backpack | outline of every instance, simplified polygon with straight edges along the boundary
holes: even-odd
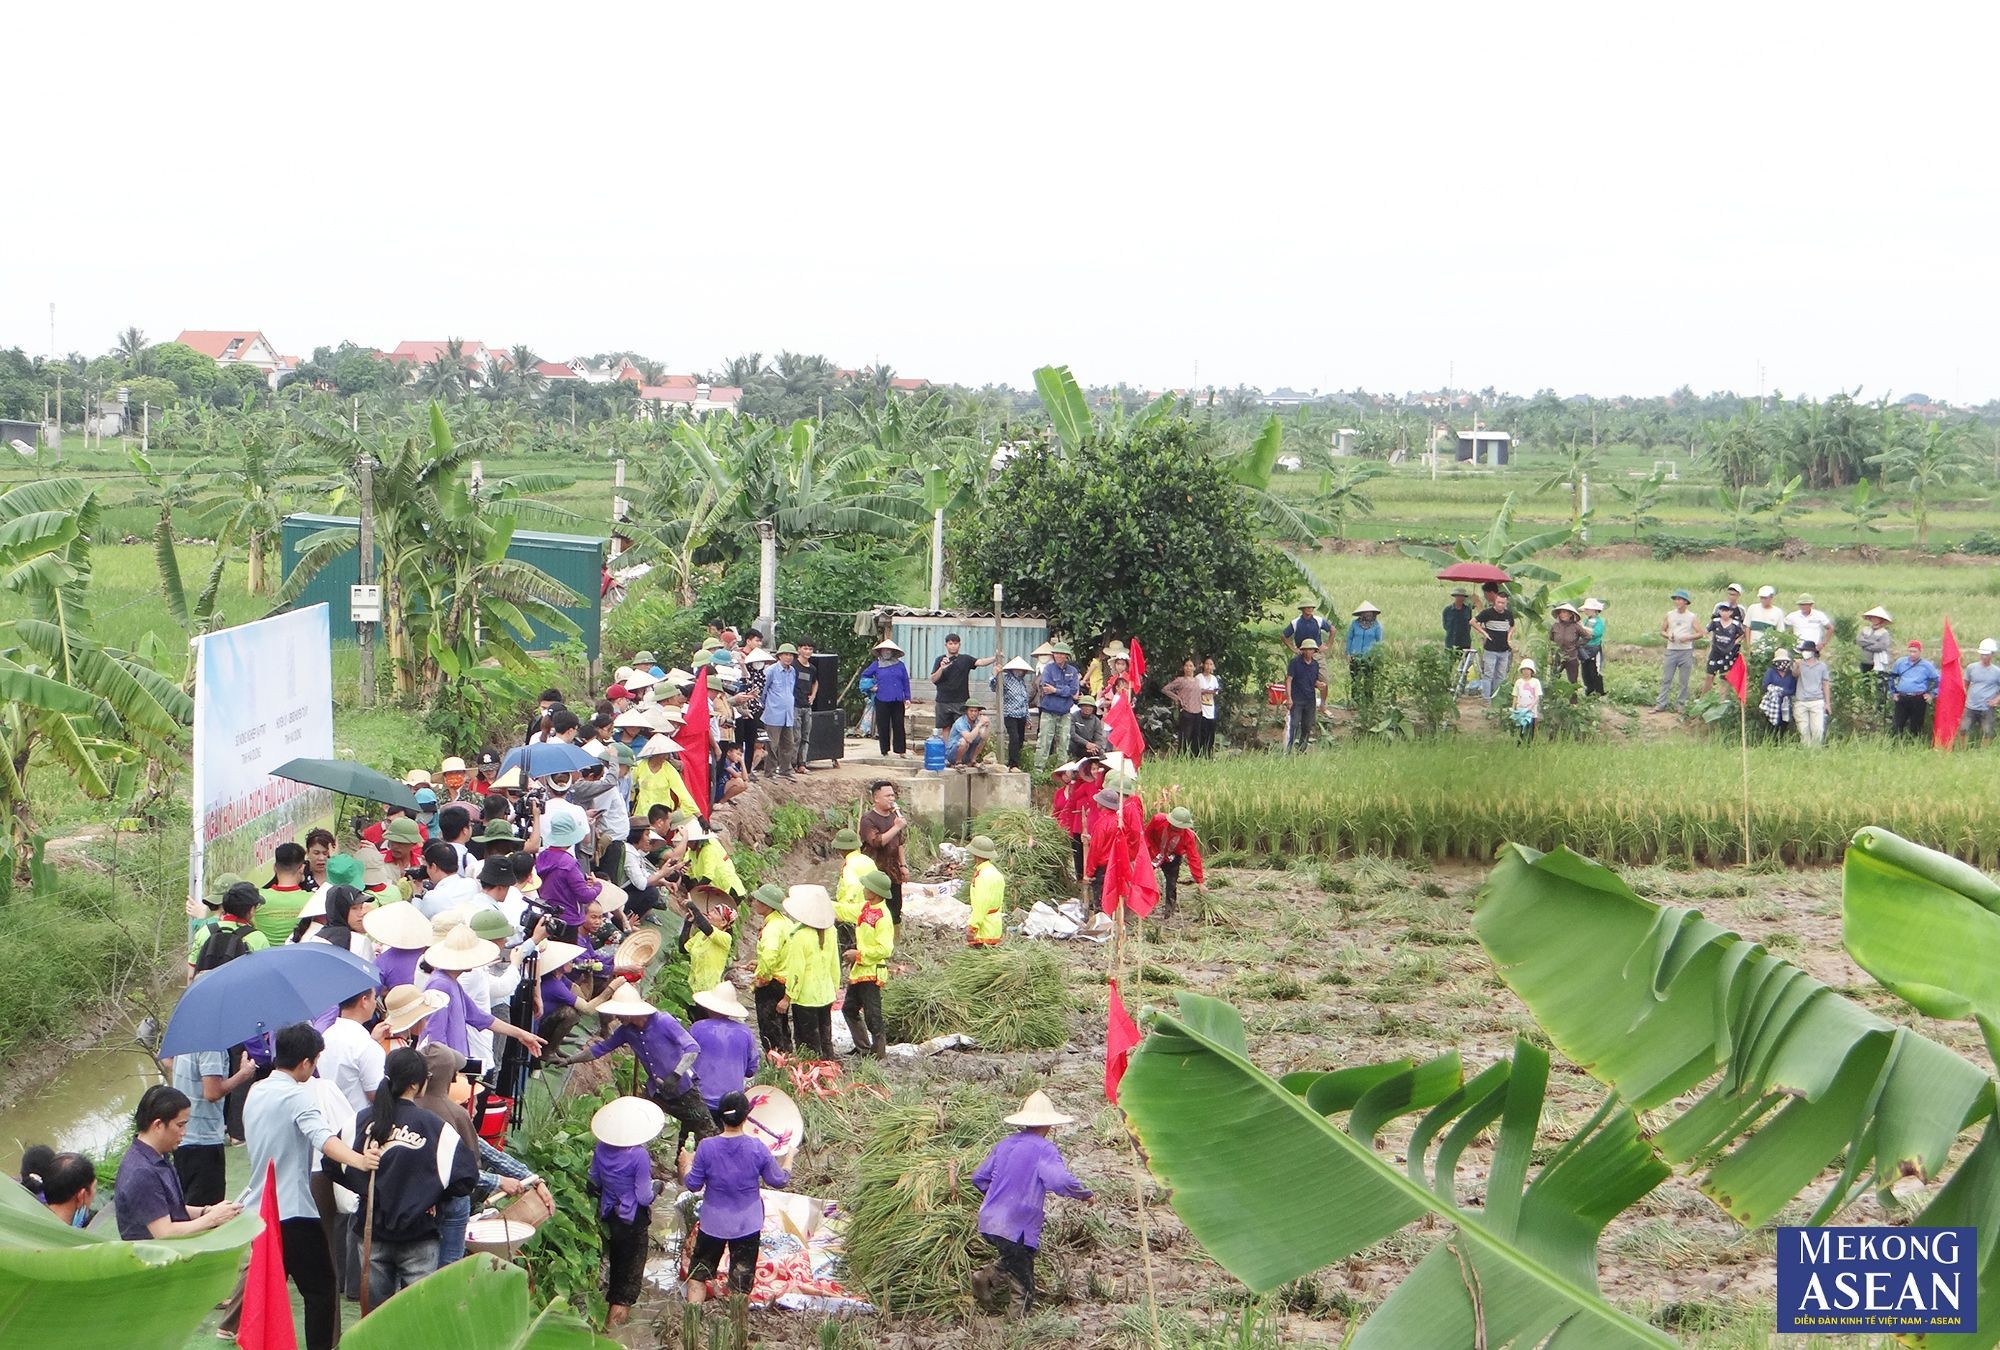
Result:
[[[247,936],[256,930],[251,925],[237,924],[225,927],[218,924],[210,933],[200,949],[193,968],[196,975],[219,967],[247,953]]]

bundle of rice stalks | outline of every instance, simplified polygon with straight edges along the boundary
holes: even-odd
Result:
[[[1036,900],[1077,894],[1069,835],[1049,815],[1011,809],[989,811],[973,819],[972,833],[990,835],[1000,851],[999,865],[1009,881],[1009,891],[1019,907],[1026,908]]]
[[[1003,1050],[1059,1048],[1068,1037],[1068,1013],[1074,1005],[1060,958],[1044,948],[1021,945],[960,952],[939,969],[890,981],[884,992],[884,1015],[891,1040],[919,1042],[950,1033],[970,1033],[982,1048]]]
[[[847,1218],[843,1268],[846,1281],[861,1288],[876,1306],[897,1314],[964,1316],[970,1312],[970,1273],[989,1258],[976,1240],[980,1196],[968,1179],[1001,1131],[1002,1101],[976,1088],[962,1086],[942,1102],[906,1096],[875,1106],[843,1200]]]

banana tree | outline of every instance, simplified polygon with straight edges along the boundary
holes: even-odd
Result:
[[[1808,1222],[1823,1223],[1871,1184],[1942,1176],[1964,1129],[1980,1128],[1975,1145],[1915,1221],[1939,1226],[2000,1223],[2000,1148],[1993,1144],[1994,1082],[1983,1070],[1916,1032],[1889,1022],[1694,911],[1645,902],[1602,866],[1569,852],[1507,847],[1481,895],[1473,928],[1503,977],[1563,1054],[1613,1089],[1594,1118],[1525,1180],[1547,1063],[1530,1045],[1460,1085],[1448,1060],[1271,1078],[1250,1064],[1240,1021],[1223,1004],[1187,997],[1178,1016],[1156,1015],[1121,1087],[1121,1103],[1187,1226],[1227,1269],[1261,1292],[1316,1269],[1428,1214],[1454,1229],[1354,1336],[1356,1350],[1446,1350],[1512,1343],[1583,1347],[1673,1344],[1604,1302],[1595,1285],[1595,1244],[1606,1223],[1680,1168],[1700,1173],[1700,1190],[1741,1223],[1760,1226],[1833,1173]],[[1884,904],[1914,877],[1926,879],[1939,912],[2000,907],[1992,883],[1876,842],[1860,866]],[[1919,930],[1928,910],[1901,915],[1905,937],[1875,935],[1879,961],[1919,993],[1977,977],[1972,953],[1954,976],[1914,954],[1917,933],[1947,943],[1960,933]],[[1452,1178],[1458,1155],[1494,1121],[1500,1123],[1482,1207],[1459,1206]],[[1980,1270],[1980,1334],[1925,1343],[1986,1348],[2000,1341],[2000,1260],[1989,1254]],[[1408,1142],[1409,1174],[1398,1174],[1371,1146],[1381,1124],[1399,1112],[1427,1110]],[[1632,1113],[1656,1113],[1641,1136]]]
[[[1551,586],[1562,581],[1560,572],[1530,561],[1535,555],[1568,542],[1575,535],[1566,527],[1517,538],[1514,531],[1515,495],[1510,492],[1504,500],[1485,534],[1479,538],[1463,537],[1447,550],[1427,545],[1405,544],[1400,549],[1406,555],[1442,569],[1460,562],[1477,561],[1505,568],[1516,581],[1511,596],[1513,607],[1530,623],[1543,623],[1552,599]],[[1519,584],[1525,581],[1542,583],[1532,593]]]
[[[617,1350],[618,1343],[598,1335],[559,1297],[537,1311],[526,1270],[492,1255],[476,1255],[443,1268],[402,1291],[343,1335],[341,1344],[351,1350],[406,1350],[420,1346],[427,1350]]]

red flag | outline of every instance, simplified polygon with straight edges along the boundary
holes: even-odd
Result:
[[[1151,857],[1142,840],[1128,836],[1123,842],[1124,851],[1129,855],[1126,869],[1127,887],[1125,902],[1135,915],[1144,917],[1152,913],[1159,903],[1159,888]]]
[[[1108,1101],[1116,1103],[1118,1088],[1132,1051],[1140,1039],[1138,1027],[1123,1005],[1116,980],[1111,980],[1110,984],[1105,1071],[1105,1093]]]
[[[275,1164],[268,1162],[260,1209],[263,1229],[252,1242],[251,1257],[245,1278],[242,1309],[236,1341],[241,1350],[296,1350],[296,1339],[283,1258],[279,1207],[276,1193]]]
[[[1144,740],[1132,708],[1130,696],[1122,693],[1114,698],[1104,717],[1108,738],[1113,746],[1136,767],[1141,763],[1145,747]]]
[[[704,666],[698,673],[688,697],[688,717],[673,738],[681,748],[680,774],[697,806],[698,814],[705,819],[711,814],[711,779],[710,698],[708,684],[709,666]]]
[[[1965,686],[1961,654],[1947,616],[1943,626],[1939,687],[1934,701],[1933,740],[1935,748],[1948,749],[1954,743],[1965,710]]]
[[[1139,639],[1134,635],[1129,644],[1129,673],[1134,691],[1140,687],[1143,681],[1146,665],[1144,653]]]
[[[1747,669],[1742,652],[1739,649],[1733,663],[1724,676],[1724,680],[1733,691],[1741,704],[1747,701]]]

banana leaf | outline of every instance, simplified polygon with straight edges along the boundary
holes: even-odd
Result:
[[[1230,1005],[1192,994],[1180,996],[1178,1016],[1157,1012],[1121,1083],[1120,1101],[1156,1175],[1173,1189],[1172,1206],[1208,1252],[1255,1291],[1263,1292],[1354,1254],[1419,1219],[1438,1218],[1454,1226],[1350,1341],[1355,1350],[1471,1350],[1475,1347],[1542,1344],[1598,1350],[1673,1346],[1671,1338],[1609,1305],[1597,1288],[1594,1248],[1606,1223],[1670,1175],[1640,1135],[1631,1111],[1611,1103],[1528,1182],[1526,1176],[1547,1086],[1548,1056],[1524,1040],[1510,1057],[1463,1083],[1455,1054],[1426,1064],[1273,1079],[1248,1061],[1241,1019]],[[1501,1122],[1483,1208],[1460,1208],[1455,1199],[1456,1163],[1468,1144],[1497,1119]],[[1407,1175],[1376,1150],[1374,1132],[1393,1115],[1429,1107],[1409,1144]],[[1350,1114],[1346,1129],[1321,1114],[1320,1107]]]
[[[559,1298],[537,1313],[531,1306],[527,1271],[492,1255],[474,1255],[444,1268],[401,1291],[342,1336],[344,1350],[573,1350],[617,1350],[618,1343],[597,1335]]]
[[[1844,942],[1853,960],[1888,989],[1929,1016],[1947,1020],[1977,1020],[1993,1054],[2000,1020],[2000,884],[1967,863],[1918,845],[1872,825],[1857,832],[1844,856],[1842,903]]]
[[[1065,451],[1075,452],[1093,432],[1094,426],[1087,402],[1074,377],[1066,366],[1049,366],[1036,369],[1034,376],[1039,399],[1052,424],[1060,444]]]
[[[1823,1223],[1872,1180],[1885,1187],[1907,1172],[1937,1178],[1961,1130],[1994,1113],[1994,1082],[1980,1069],[1939,1044],[1872,1014],[1766,950],[1687,909],[1646,902],[1600,864],[1562,848],[1548,854],[1509,844],[1482,890],[1473,928],[1509,986],[1523,1000],[1559,1050],[1641,1111],[1662,1108],[1683,1094],[1706,1088],[1698,1101],[1659,1131],[1653,1141],[1669,1164],[1708,1169],[1700,1184],[1704,1193],[1746,1226],[1767,1223],[1839,1159],[1846,1165],[1810,1222]]]
[[[216,1303],[228,1296],[237,1279],[245,1248],[261,1229],[261,1221],[249,1213],[207,1232],[184,1238],[134,1243],[71,1227],[56,1219],[21,1187],[0,1181],[0,1344],[12,1346],[116,1346],[123,1350],[181,1350]]]

